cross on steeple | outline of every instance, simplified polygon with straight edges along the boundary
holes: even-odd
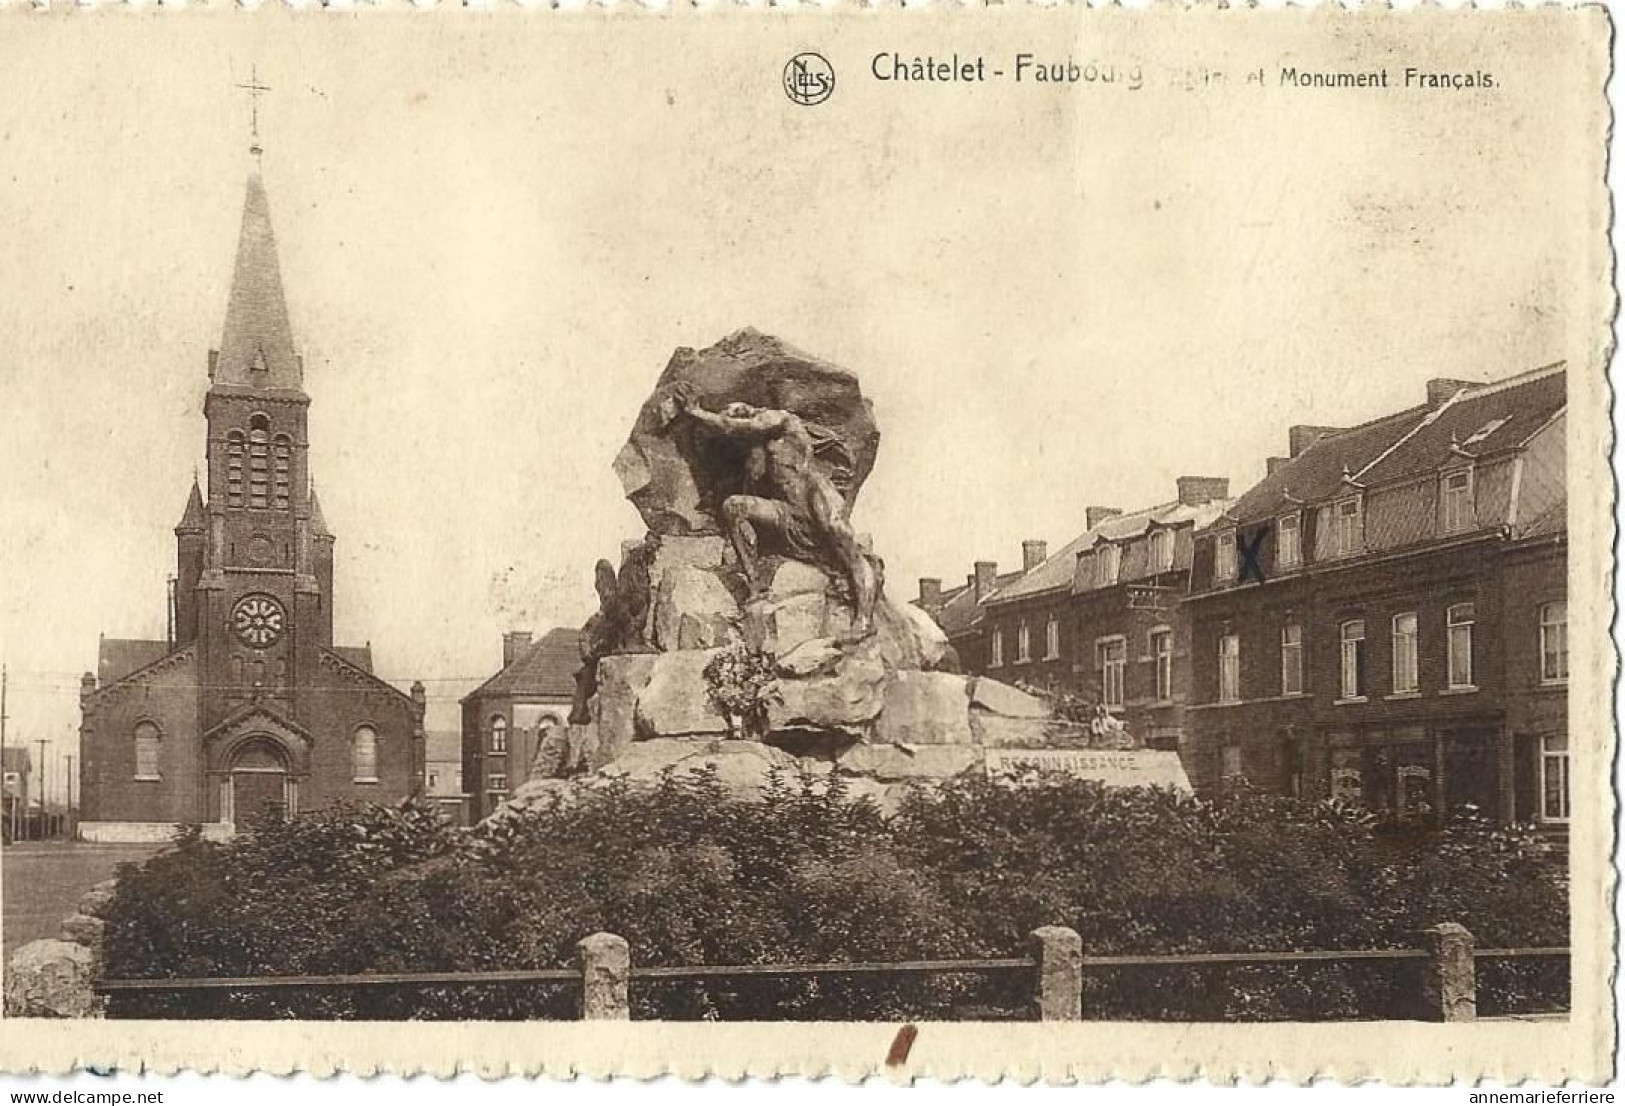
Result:
[[[257,65],[251,68],[250,82],[236,84],[237,88],[247,91],[251,100],[251,152],[257,156],[263,152],[259,142],[257,121],[258,117],[258,100],[261,95],[273,90],[268,86],[264,85],[257,80]]]

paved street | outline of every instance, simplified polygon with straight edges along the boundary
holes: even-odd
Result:
[[[55,936],[62,917],[72,912],[79,897],[94,884],[114,874],[117,864],[142,860],[159,851],[160,845],[116,845],[60,842],[31,842],[6,847],[0,851],[0,897],[3,901],[3,916],[0,920],[0,938],[6,955],[30,940]]]

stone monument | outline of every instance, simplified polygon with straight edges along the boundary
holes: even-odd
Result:
[[[876,459],[881,434],[855,375],[749,328],[702,350],[678,349],[644,403],[614,466],[648,533],[624,549],[619,570],[602,560],[595,573],[601,608],[582,630],[582,666],[572,723],[588,736],[570,742],[571,756],[517,790],[508,805],[519,808],[613,776],[653,777],[665,769],[714,765],[731,791],[758,791],[772,770],[847,774],[856,789],[890,806],[909,783],[986,769],[988,749],[1088,748],[1089,726],[1058,716],[1045,699],[985,678],[958,675],[946,638],[930,616],[885,594],[883,563],[852,523],[853,510]]]

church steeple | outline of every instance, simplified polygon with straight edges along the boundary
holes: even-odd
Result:
[[[204,504],[196,474],[181,520],[175,528],[176,535],[189,534],[202,534],[206,528],[206,518]]]
[[[257,159],[248,179],[239,241],[220,348],[211,358],[211,378],[214,388],[244,388],[256,391],[292,392],[302,396],[303,365],[296,351],[286,305],[268,202]]]

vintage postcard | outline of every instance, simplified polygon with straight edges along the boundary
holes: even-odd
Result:
[[[1602,1081],[1613,1069],[1612,531],[1607,10],[1097,8],[1017,5],[805,9],[0,11],[0,759],[3,763],[4,1070],[960,1077],[1048,1081],[1173,1078]]]

